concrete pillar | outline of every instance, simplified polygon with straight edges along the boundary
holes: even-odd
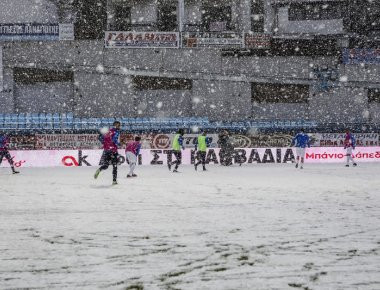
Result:
[[[249,32],[251,29],[251,18],[250,11],[251,9],[250,0],[241,0],[240,3],[240,10],[240,30],[243,32]]]
[[[264,4],[265,13],[264,18],[264,33],[269,34],[271,34],[273,31],[275,24],[276,15],[275,14],[275,7],[271,5],[271,1],[265,1]]]
[[[178,30],[179,32],[183,32],[183,28],[185,20],[184,18],[185,12],[184,13],[185,9],[184,0],[178,0],[178,17],[177,15],[178,21]]]

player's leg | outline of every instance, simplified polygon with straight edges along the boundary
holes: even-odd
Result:
[[[197,166],[201,164],[201,152],[199,151],[197,151],[196,156],[195,165],[194,163],[195,169],[196,170],[197,170]]]
[[[202,163],[203,171],[206,171],[206,166],[205,168],[206,162],[206,152],[201,152],[201,159]]]
[[[298,168],[300,160],[301,152],[300,153],[300,148],[298,147],[296,147],[296,163],[295,168]]]
[[[118,157],[118,153],[113,152],[111,155],[111,161],[113,168],[112,174],[113,178],[113,184],[117,184],[117,171]]]
[[[175,163],[176,165],[174,170],[172,171],[174,172],[178,172],[177,170],[178,168],[181,163],[182,155],[181,151],[176,151],[174,152],[176,159],[177,159]]]
[[[3,155],[0,159],[3,159],[5,157],[10,165],[11,167],[11,169],[13,173],[14,174],[20,173],[19,172],[15,170],[14,165],[13,159],[12,158],[8,150],[4,150],[6,151],[3,151]]]
[[[169,171],[171,171],[171,168],[173,164],[174,164],[172,160],[172,156],[174,152],[173,150],[170,156],[170,159],[168,161],[168,165],[167,163]]]
[[[303,169],[303,167],[305,155],[306,148],[300,148],[301,158],[301,164],[300,169]]]
[[[105,151],[104,150],[101,159],[101,164],[100,168],[97,169],[94,175],[94,178],[97,179],[101,171],[108,169],[110,161],[111,161],[111,152]]]
[[[353,166],[357,166],[357,164],[352,156],[352,151],[349,157],[350,161],[351,160],[353,164]]]
[[[127,152],[126,156],[129,164],[130,170],[127,176],[127,177],[131,177],[138,176],[134,174],[134,170],[136,166],[137,160],[136,156],[131,152]]]
[[[349,161],[352,160],[352,155],[351,157],[352,153],[352,149],[350,146],[348,149],[347,147],[346,154],[346,167],[349,167]]]

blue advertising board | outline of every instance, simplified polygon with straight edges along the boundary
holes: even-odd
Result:
[[[367,64],[380,64],[380,49],[358,48],[350,49],[346,48],[344,49],[343,50],[343,63],[346,64],[358,64],[362,63]]]
[[[59,24],[50,24],[28,23],[19,23],[15,24],[0,24],[0,41],[50,41],[59,40]]]

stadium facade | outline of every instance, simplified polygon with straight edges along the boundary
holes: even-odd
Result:
[[[53,113],[72,112],[79,117],[106,117],[110,116],[149,117],[207,116],[212,120],[310,120],[322,123],[380,123],[380,9],[376,1],[334,1],[202,0],[107,0],[86,1],[34,0],[2,0],[0,12],[0,50],[2,54],[0,82],[1,113],[19,113],[36,112]]]

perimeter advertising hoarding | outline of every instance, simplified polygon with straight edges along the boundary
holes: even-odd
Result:
[[[22,151],[10,151],[16,167],[63,167],[90,166],[98,166],[103,150],[26,150]],[[295,148],[241,148],[235,150],[234,162],[243,164],[292,163],[295,157]],[[346,151],[340,147],[313,147],[306,150],[305,163],[340,163],[344,164],[346,160]],[[163,166],[175,158],[171,150],[151,149],[142,149],[138,161],[139,165]],[[365,162],[380,162],[380,147],[357,147],[353,154],[353,156],[358,163]],[[219,148],[207,150],[207,162],[211,164],[220,164]],[[196,152],[191,149],[184,149],[183,154],[182,163],[188,165],[194,163]],[[119,161],[122,166],[126,166],[125,159],[125,154],[124,150],[119,150],[120,157]],[[9,167],[8,161],[4,160],[0,167]]]

